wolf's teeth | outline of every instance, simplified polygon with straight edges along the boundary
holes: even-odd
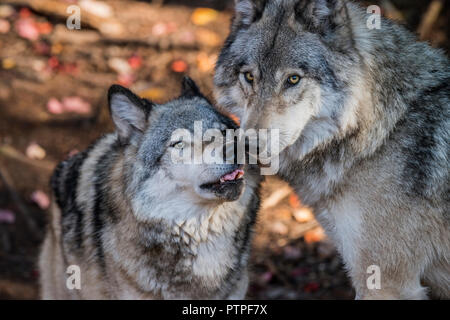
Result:
[[[240,179],[244,174],[245,173],[239,172],[237,175],[236,179]]]
[[[225,182],[225,179],[224,178],[220,178],[220,182],[223,183]]]

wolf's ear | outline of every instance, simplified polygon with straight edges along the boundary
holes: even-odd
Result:
[[[245,25],[249,25],[259,18],[262,14],[264,10],[267,0],[235,0],[235,20],[241,24]]]
[[[346,0],[300,0],[295,7],[295,13],[297,21],[298,21],[311,32],[317,33],[323,36],[332,43],[343,44],[351,39],[350,19],[347,11]]]
[[[112,85],[108,92],[109,107],[111,115],[119,136],[120,141],[124,143],[128,141],[137,134],[142,134],[146,128],[148,116],[152,105],[144,103],[143,100],[128,89],[118,85]]]
[[[197,96],[202,96],[202,95],[198,87],[194,81],[189,77],[185,76],[182,81],[182,96],[190,97]]]

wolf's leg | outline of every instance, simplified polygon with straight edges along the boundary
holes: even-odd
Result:
[[[444,261],[439,262],[434,264],[425,271],[424,276],[424,281],[425,285],[429,286],[431,290],[431,295],[433,298],[444,299],[450,299],[450,267],[449,263]]]
[[[427,299],[426,289],[421,285],[420,278],[426,266],[427,256],[427,247],[420,242],[429,242],[430,239],[418,238],[416,233],[417,227],[412,224],[411,219],[402,219],[407,215],[388,212],[385,207],[374,202],[364,203],[348,196],[333,206],[329,214],[325,212],[316,216],[335,242],[347,268],[355,289],[357,299]],[[411,217],[414,213],[410,212],[408,216]]]
[[[359,247],[359,252],[354,256],[358,258],[354,261],[346,262],[349,269],[353,284],[356,291],[356,299],[398,299],[417,300],[428,299],[427,290],[421,283],[422,265],[424,260],[416,257],[412,257],[401,241],[394,243],[389,243],[389,238],[383,239],[381,234],[378,242],[366,239],[362,241],[363,245]],[[371,247],[370,243],[375,243]]]

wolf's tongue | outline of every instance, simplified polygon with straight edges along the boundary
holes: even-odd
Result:
[[[238,169],[232,172],[225,175],[220,178],[220,181],[223,182],[228,181],[232,181],[237,179],[243,176],[245,171]]]

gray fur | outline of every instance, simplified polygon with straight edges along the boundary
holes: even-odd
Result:
[[[429,295],[450,298],[450,217],[449,210],[450,61],[441,51],[416,41],[415,37],[401,26],[383,18],[380,30],[365,27],[368,16],[363,9],[347,0],[278,0],[256,1],[253,6],[240,4],[251,0],[236,0],[239,11],[233,21],[230,34],[221,53],[216,67],[215,92],[219,105],[240,116],[242,128],[280,128],[280,175],[292,185],[304,203],[312,208],[341,253],[359,298],[425,298]],[[379,290],[369,290],[366,284],[369,265],[380,265],[383,287]],[[286,78],[292,74],[301,75],[301,82],[294,86],[287,85]],[[251,72],[255,79],[251,84],[245,81],[244,72]],[[242,20],[242,7],[249,11],[244,16],[255,18]]]
[[[48,299],[244,299],[248,284],[247,269],[252,231],[259,203],[259,177],[257,168],[247,168],[244,181],[212,191],[197,186],[217,180],[223,175],[235,169],[238,165],[175,164],[171,161],[168,150],[172,148],[171,135],[175,129],[184,128],[193,131],[193,121],[202,120],[204,130],[215,127],[222,129],[236,127],[231,120],[218,113],[200,93],[193,81],[186,79],[182,96],[165,104],[156,105],[139,98],[125,88],[114,86],[110,89],[109,97],[111,114],[118,131],[103,137],[85,151],[61,163],[52,177],[54,196],[51,219],[40,258],[42,297]],[[77,264],[81,270],[81,290],[66,289],[66,267]]]

